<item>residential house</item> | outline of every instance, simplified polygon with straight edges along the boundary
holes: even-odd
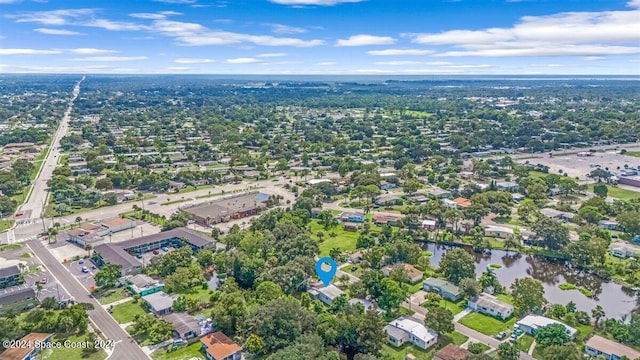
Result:
[[[447,300],[453,301],[457,301],[461,299],[463,295],[458,286],[445,280],[434,278],[427,278],[423,283],[423,290],[437,293]]]
[[[47,349],[53,335],[48,333],[34,333],[32,332],[17,340],[17,344],[21,344],[22,346],[7,347],[5,351],[0,354],[0,359],[5,360],[34,360],[39,359],[39,352],[43,349]]]
[[[388,182],[383,180],[381,181],[380,182],[380,186],[381,190],[389,190],[397,187],[398,186],[394,183]]]
[[[565,326],[566,334],[573,338],[574,338],[577,332],[577,330],[561,322],[543,316],[537,315],[527,315],[527,316],[517,322],[516,322],[515,326],[530,335],[535,335],[537,329],[553,324],[559,324]]]
[[[144,296],[158,292],[163,290],[164,284],[158,280],[152,278],[145,274],[137,274],[127,279],[128,289],[132,295],[137,295]]]
[[[202,331],[200,324],[194,317],[184,312],[177,313],[170,313],[161,317],[167,321],[174,325],[174,336],[184,339],[188,339],[200,336]]]
[[[344,222],[352,222],[361,223],[365,221],[365,216],[364,212],[344,212],[339,215],[338,219]]]
[[[514,309],[512,305],[506,303],[499,300],[495,297],[488,294],[482,293],[478,295],[471,298],[468,302],[468,307],[471,309],[487,315],[495,317],[499,319],[504,320],[510,317],[513,313]]]
[[[418,204],[420,204],[425,203],[429,201],[429,197],[424,194],[419,193],[415,193],[417,194],[414,194],[410,197],[412,201],[413,201]]]
[[[433,231],[436,229],[436,220],[428,219],[424,220],[422,220],[422,228],[426,230]]]
[[[604,229],[609,230],[618,231],[622,231],[622,229],[619,223],[615,221],[607,220],[603,220],[599,221],[598,226]]]
[[[11,309],[19,313],[32,308],[36,306],[36,294],[34,289],[25,285],[18,286],[15,286],[5,289],[0,292],[0,316]]]
[[[519,190],[520,187],[518,183],[514,181],[505,181],[503,182],[498,182],[495,184],[497,189],[501,191],[506,191],[511,192]]]
[[[640,257],[640,248],[631,244],[623,242],[613,242],[609,247],[609,252],[612,256],[620,258]]]
[[[21,271],[18,265],[13,265],[5,266],[3,263],[0,268],[0,289],[2,289],[21,284],[23,282],[21,278]]]
[[[310,215],[312,219],[313,218],[316,219],[316,218],[320,218],[320,215],[323,210],[320,208],[312,208],[311,211]]]
[[[549,208],[544,208],[540,210],[540,213],[550,218],[561,221],[566,222],[572,221],[575,215],[575,214],[568,212],[560,211],[555,209]]]
[[[396,267],[403,267],[408,277],[410,284],[414,284],[420,281],[424,276],[423,272],[417,269],[413,266],[405,263],[405,264],[388,265],[382,268],[382,271],[385,276],[389,276],[392,270]]]
[[[390,206],[395,205],[402,204],[403,201],[402,198],[396,195],[392,194],[384,194],[375,198],[374,204],[378,206]]]
[[[474,174],[473,172],[469,171],[462,171],[458,173],[458,177],[465,180],[469,180],[473,178]]]
[[[473,354],[466,349],[459,347],[454,344],[449,344],[444,347],[436,352],[434,355],[433,360],[465,360]]]
[[[512,196],[512,198],[513,202],[518,203],[524,200],[526,197],[525,195],[517,193],[513,193]]]
[[[348,259],[349,262],[355,264],[360,263],[362,260],[363,255],[362,251],[356,251],[350,255]]]
[[[223,333],[221,332],[215,332],[206,335],[200,339],[202,345],[201,349],[205,353],[208,360],[241,360],[242,357],[241,353],[243,349]]]
[[[351,222],[346,222],[344,223],[343,224],[343,229],[346,231],[355,232],[359,230],[363,227],[363,223]]]
[[[173,303],[178,297],[178,295],[170,295],[162,291],[158,291],[142,297],[142,298],[146,305],[149,310],[158,316],[167,314],[172,312]]]
[[[393,216],[376,213],[373,216],[373,220],[374,224],[379,225],[389,225],[393,226],[397,225],[399,220],[400,220],[400,217]]]
[[[458,198],[453,199],[453,201],[458,209],[463,209],[468,207],[472,204],[471,200],[462,197],[458,197]]]
[[[428,329],[423,325],[423,321],[410,317],[402,316],[392,321],[384,328],[388,341],[392,346],[399,347],[406,343],[410,343],[422,349],[426,350],[437,342],[438,335],[434,332]]]
[[[355,306],[358,304],[362,305],[365,311],[375,311],[380,314],[384,313],[384,310],[377,308],[376,304],[372,301],[368,299],[357,298],[353,298],[348,301],[349,305]]]
[[[336,286],[332,284],[328,286],[324,287],[321,286],[312,288],[308,291],[313,299],[317,299],[329,306],[331,306],[332,302],[337,298],[345,293]]]
[[[428,190],[428,194],[433,197],[436,198],[448,198],[452,196],[451,192],[447,190],[442,189],[438,187],[431,188],[433,189]]]
[[[592,356],[601,356],[608,360],[620,360],[623,356],[631,360],[640,359],[640,352],[634,349],[612,340],[607,339],[597,335],[593,335],[585,344],[585,352]]]
[[[514,235],[514,231],[512,228],[504,227],[505,226],[486,225],[483,230],[484,234],[484,236],[491,237],[500,238],[504,239],[510,236]]]
[[[457,203],[450,199],[443,199],[441,200],[444,206],[452,209],[456,209],[458,208],[458,204]]]

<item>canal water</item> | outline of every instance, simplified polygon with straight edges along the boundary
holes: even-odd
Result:
[[[471,252],[475,259],[476,267],[476,276],[480,276],[491,263],[502,264],[502,268],[494,270],[502,285],[507,288],[518,278],[531,277],[542,282],[545,292],[545,297],[549,302],[566,305],[569,301],[573,301],[579,310],[587,311],[590,315],[592,310],[598,305],[603,307],[607,317],[618,319],[630,314],[636,307],[640,307],[640,303],[634,292],[613,282],[606,281],[594,274],[573,268],[563,263],[553,262],[541,257],[498,250],[492,250],[491,254],[479,254]],[[424,243],[423,248],[433,253],[429,263],[436,269],[445,252],[452,247],[428,243]],[[593,292],[593,297],[589,298],[576,289],[572,290],[561,290],[558,286],[564,282],[575,284],[577,288],[581,286]]]

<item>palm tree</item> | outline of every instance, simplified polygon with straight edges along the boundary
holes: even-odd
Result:
[[[599,320],[605,316],[606,315],[602,307],[603,306],[597,305],[592,311],[592,316],[594,319],[594,326],[597,330],[599,324]]]
[[[82,217],[79,216],[75,218],[75,222],[77,227],[79,227],[81,222],[82,222],[83,218],[82,220]]]
[[[88,251],[88,256],[91,257],[91,253],[92,247],[90,244],[85,244],[85,245],[84,249]]]

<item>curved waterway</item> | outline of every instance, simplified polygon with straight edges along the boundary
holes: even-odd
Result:
[[[508,288],[517,278],[532,277],[542,282],[545,292],[546,299],[551,303],[566,304],[570,301],[574,302],[579,310],[587,311],[590,315],[592,309],[599,305],[603,307],[607,317],[619,319],[631,313],[636,307],[640,307],[640,302],[634,292],[613,282],[604,280],[596,275],[589,272],[579,270],[563,263],[554,262],[542,257],[497,250],[492,250],[490,256],[471,252],[474,257],[476,265],[476,273],[478,277],[485,271],[489,264],[494,263],[502,265],[502,268],[494,270],[502,285]],[[431,243],[424,243],[423,248],[434,254],[430,259],[431,265],[436,269],[445,251],[452,248]],[[589,298],[576,289],[572,290],[562,290],[557,286],[566,282],[580,286],[592,291],[593,297]]]

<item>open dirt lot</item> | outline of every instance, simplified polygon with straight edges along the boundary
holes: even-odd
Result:
[[[560,170],[573,178],[578,177],[581,181],[590,180],[585,176],[596,168],[589,165],[594,164],[600,165],[603,168],[609,168],[610,171],[616,174],[618,168],[623,169],[625,164],[631,167],[635,167],[640,166],[640,159],[634,157],[617,154],[613,152],[596,152],[593,156],[587,157],[579,157],[575,154],[549,157],[548,153],[543,157],[524,160],[517,160],[518,163],[525,163],[526,160],[531,164],[540,164],[548,166],[550,173],[558,174]]]

